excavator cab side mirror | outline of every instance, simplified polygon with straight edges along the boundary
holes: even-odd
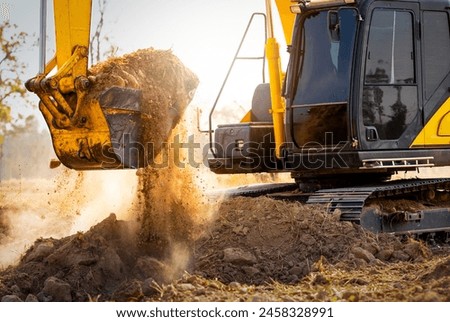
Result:
[[[329,12],[328,10],[328,27],[329,33],[331,40],[335,42],[339,42],[340,40],[340,31],[339,16],[338,11],[334,10],[330,10]]]

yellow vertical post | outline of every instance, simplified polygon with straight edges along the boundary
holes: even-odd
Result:
[[[281,148],[285,141],[285,126],[284,122],[285,110],[285,106],[281,96],[281,84],[282,80],[281,71],[281,66],[279,50],[279,45],[274,37],[272,17],[271,0],[266,0],[266,5],[268,36],[265,48],[268,66],[271,98],[271,110],[274,128],[275,144],[275,154],[277,158],[281,158]]]

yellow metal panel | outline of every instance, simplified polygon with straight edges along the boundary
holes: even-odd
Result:
[[[246,123],[251,122],[251,110],[249,110],[244,116],[241,120],[240,123]]]
[[[287,46],[288,45],[292,44],[291,43],[293,31],[294,23],[296,15],[291,12],[290,10],[291,0],[275,0],[279,15],[282,25],[285,38]]]
[[[450,145],[450,97],[444,103],[431,118],[426,124],[422,130],[413,142],[411,147],[423,147],[435,145]]]
[[[439,124],[438,131],[438,136],[450,136],[450,112],[447,112],[442,118]]]
[[[75,46],[83,46],[88,48],[89,46],[91,15],[91,0],[54,0],[54,12],[56,41],[56,59],[58,68],[61,68],[64,63],[71,57]],[[87,68],[87,61],[86,63],[86,70]]]

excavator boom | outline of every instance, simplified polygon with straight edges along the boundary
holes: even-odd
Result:
[[[296,16],[291,11],[290,5],[292,4],[292,0],[275,0],[275,2],[280,19],[284,34],[285,41],[288,46],[291,44],[293,32],[295,18]]]

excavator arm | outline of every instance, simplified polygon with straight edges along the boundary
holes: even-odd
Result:
[[[91,0],[72,1],[68,0],[53,0],[56,41],[56,55],[47,62],[43,71],[26,83],[27,90],[36,93],[40,100],[39,107],[50,130],[55,152],[60,161],[67,167],[79,170],[114,168],[136,168],[140,166],[140,160],[128,153],[130,148],[122,142],[113,139],[128,136],[130,142],[138,141],[140,118],[139,106],[140,95],[136,89],[114,88],[104,92],[98,99],[87,99],[87,95],[94,81],[88,74],[88,61],[91,15]],[[100,102],[108,107],[101,106]],[[133,109],[128,108],[133,105]]]
[[[54,4],[56,41],[56,54],[45,66],[43,72],[27,82],[26,85],[29,90],[35,92],[41,100],[41,110],[47,121],[51,121],[51,124],[58,128],[68,128],[75,112],[74,108],[63,95],[76,91],[76,87],[80,89],[89,87],[89,81],[87,78],[88,54],[90,29],[91,5],[91,0],[78,2],[75,7],[75,2],[68,0],[55,0]],[[57,66],[57,71],[53,76],[49,77],[49,75],[55,68]]]

